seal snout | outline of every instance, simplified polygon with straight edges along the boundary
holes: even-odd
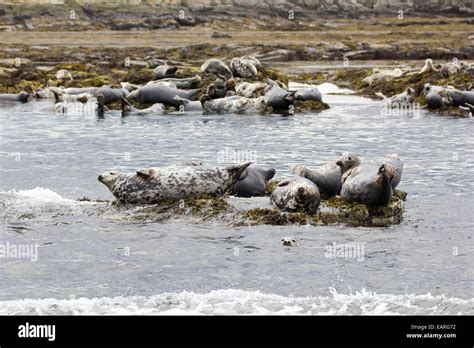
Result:
[[[98,177],[98,181],[102,182],[103,180],[103,175],[99,175]]]

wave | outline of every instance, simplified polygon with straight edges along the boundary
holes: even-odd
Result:
[[[266,294],[259,291],[251,291],[231,289],[215,290],[204,294],[186,291],[175,293],[166,293],[150,296],[57,299],[31,299],[4,301],[0,301],[0,314],[5,315],[465,315],[474,313],[474,299],[462,299],[438,295],[434,296],[429,293],[421,295],[409,294],[377,294],[373,292],[362,290],[353,294],[338,294],[335,289],[330,289],[331,296],[323,297],[289,297],[273,294]]]

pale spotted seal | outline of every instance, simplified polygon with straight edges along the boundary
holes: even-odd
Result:
[[[251,164],[249,163],[224,167],[186,166],[181,165],[156,168],[149,168],[137,171],[136,173],[127,174],[116,171],[110,171],[99,175],[98,180],[108,188],[120,203],[143,204],[155,204],[165,200],[175,200],[206,195],[219,196],[224,194],[238,179],[241,174]]]
[[[391,97],[387,97],[382,93],[380,92],[374,93],[378,96],[382,98],[384,103],[390,107],[392,108],[409,105],[413,103],[416,96],[416,92],[413,88],[409,87],[403,92],[399,94],[397,94]]]
[[[380,166],[373,164],[364,164],[354,167],[343,175],[343,182],[341,192],[341,196],[351,202],[359,202],[367,205],[374,206],[386,205],[391,200],[393,193],[392,185],[391,183],[396,175],[396,170],[390,163],[385,163]]]
[[[267,104],[267,100],[265,97],[253,98],[248,98],[237,96],[233,96],[224,98],[212,99],[206,94],[200,97],[200,100],[204,111],[209,114],[232,114],[230,113],[239,114],[262,114],[265,112]]]
[[[284,246],[293,247],[297,247],[301,245],[296,241],[297,240],[293,237],[285,237],[281,239],[281,241],[280,245]]]
[[[282,210],[292,212],[298,212],[296,211],[312,213],[316,212],[320,202],[320,193],[318,187],[311,181],[305,178],[297,176],[293,176],[280,182],[271,194],[270,200],[274,206]]]
[[[355,154],[347,152],[341,153],[338,159],[325,164],[319,167],[312,169],[307,168],[303,165],[295,165],[290,168],[293,174],[303,177],[310,180],[318,186],[321,196],[325,197],[329,197],[340,194],[342,186],[342,175],[351,168],[360,164],[360,159]]]
[[[246,59],[242,58],[233,58],[230,63],[230,67],[232,71],[234,76],[237,76],[246,78],[253,77],[257,75],[258,71],[254,64],[253,64],[251,60]]]

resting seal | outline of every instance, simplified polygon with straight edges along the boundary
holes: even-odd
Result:
[[[396,175],[396,170],[390,163],[385,163],[380,166],[373,164],[363,164],[353,168],[344,174],[342,187],[341,196],[351,202],[359,202],[367,205],[374,206],[385,205],[390,202],[393,194],[392,186],[391,182]]]
[[[249,98],[256,98],[262,96],[272,87],[267,84],[262,82],[249,83],[251,82],[240,82],[242,83],[238,83],[235,87],[235,90],[237,95]]]
[[[396,188],[398,185],[401,179],[403,170],[403,163],[398,154],[386,154],[384,158],[384,163],[387,163],[391,165],[395,168],[396,173],[391,182],[392,186],[392,188]]]
[[[240,77],[247,78],[256,76],[258,72],[257,69],[251,60],[246,59],[242,58],[233,58],[230,63],[230,67],[232,71],[234,76],[238,76]]]
[[[306,101],[315,101],[320,102],[322,101],[322,97],[321,93],[317,88],[313,87],[313,88],[300,89],[296,90],[294,94],[294,98],[295,100]]]
[[[182,104],[178,100],[174,99],[176,95],[185,99],[192,100],[196,96],[199,91],[198,89],[192,90],[183,90],[175,88],[172,88],[165,84],[160,83],[156,83],[141,87],[137,89],[130,93],[127,97],[128,100],[137,100],[141,104],[149,104],[160,103],[173,106],[177,108]]]
[[[187,89],[196,88],[198,87],[201,80],[201,78],[198,74],[193,77],[187,78],[164,78],[159,80],[153,81],[149,81],[146,85],[162,82],[169,82],[171,83],[179,89]],[[140,85],[136,88],[141,87]]]
[[[264,94],[267,99],[267,105],[271,107],[275,111],[284,111],[288,110],[290,105],[293,105],[294,101],[294,93],[286,90],[282,88],[275,82],[270,80],[272,85],[272,87]]]
[[[224,76],[229,78],[233,76],[233,74],[231,70],[225,63],[220,60],[215,58],[211,58],[211,59],[206,60],[201,67],[201,71],[204,72],[220,75]]]
[[[21,92],[17,94],[0,94],[0,101],[12,101],[25,103],[28,102],[28,98],[29,94],[26,92]]]
[[[314,183],[307,179],[302,177],[295,176],[281,181],[271,194],[270,200],[274,206],[282,210],[292,212],[302,211],[304,212],[315,213],[320,203],[320,193],[318,188]]]
[[[165,65],[161,65],[156,67],[153,71],[153,77],[158,80],[159,79],[170,78],[175,76],[178,68],[175,66],[170,66],[166,64]]]
[[[212,99],[206,94],[201,96],[200,100],[202,105],[205,112],[211,114],[228,114],[232,113],[239,114],[262,114],[265,112],[267,104],[267,100],[265,97],[253,98],[248,98],[237,96],[233,96],[224,98]]]
[[[384,103],[386,103],[389,107],[393,108],[403,106],[407,106],[413,103],[416,96],[416,91],[412,88],[407,88],[407,90],[399,94],[397,94],[391,97],[387,97],[382,93],[380,92],[374,93],[378,96],[382,98]]]
[[[191,197],[207,195],[219,196],[224,194],[238,179],[240,175],[251,163],[247,163],[242,165],[235,165],[223,167],[185,166],[181,165],[157,168],[149,168],[137,171],[136,173],[128,174],[115,171],[110,171],[99,175],[98,180],[106,186],[110,190],[120,203],[143,204],[155,204],[167,199],[176,200]]]
[[[267,169],[260,166],[250,166],[241,174],[237,182],[233,186],[230,192],[232,194],[239,197],[246,197],[261,196],[265,195],[266,187],[267,182],[273,178],[275,174],[275,169],[271,168]]]
[[[310,180],[318,186],[321,196],[325,197],[329,197],[340,194],[342,186],[341,180],[344,173],[353,167],[360,164],[360,159],[354,154],[348,152],[345,152],[340,155],[339,160],[335,160],[314,169],[309,169],[302,165],[291,166],[292,173]]]

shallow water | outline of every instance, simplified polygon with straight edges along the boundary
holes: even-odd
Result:
[[[48,313],[52,314],[125,313],[321,313],[358,314],[362,313],[445,314],[473,313],[474,275],[473,217],[474,131],[474,120],[438,116],[424,111],[418,117],[381,115],[380,103],[358,97],[325,95],[324,99],[332,108],[321,113],[290,116],[218,116],[184,115],[120,117],[118,112],[107,113],[104,117],[53,114],[51,101],[0,106],[0,244],[39,244],[37,261],[12,257],[0,259],[0,313]],[[109,169],[128,171],[143,167],[167,165],[186,160],[199,160],[212,165],[224,165],[223,160],[239,162],[248,159],[277,168],[277,179],[289,175],[288,164],[300,163],[312,166],[334,159],[342,151],[354,151],[364,160],[377,160],[387,153],[398,152],[406,164],[399,188],[408,193],[403,223],[391,227],[305,226],[268,226],[234,227],[216,222],[195,223],[183,218],[164,223],[139,223],[130,218],[135,211],[118,212],[107,203],[78,202],[76,198],[112,199],[112,195],[97,180],[98,174]],[[363,253],[355,257],[326,258],[325,247],[334,243],[363,246]],[[281,237],[294,236],[301,247],[287,248],[280,246]]]

